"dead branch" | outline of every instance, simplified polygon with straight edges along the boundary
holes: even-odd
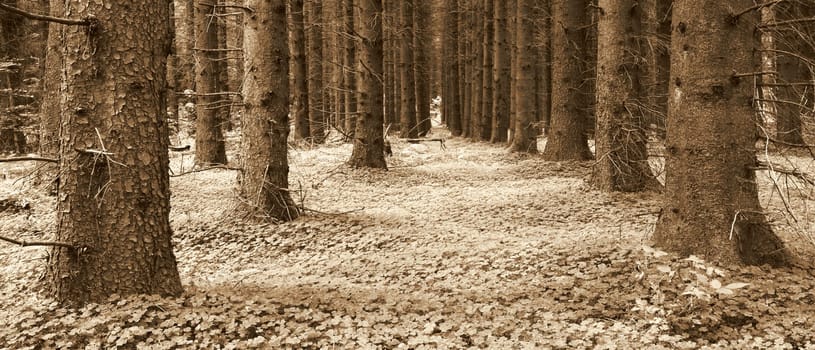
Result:
[[[185,151],[190,150],[191,146],[190,145],[178,146],[171,145],[167,148],[171,151],[177,152],[181,152]]]
[[[178,177],[194,173],[217,169],[231,170],[240,171],[243,169],[235,167],[231,167],[224,165],[214,165],[216,166],[211,166],[203,168],[195,169],[190,171],[184,172],[177,174],[171,174],[170,177]]]
[[[56,163],[60,160],[57,159],[44,157],[34,156],[27,156],[25,157],[0,158],[0,163],[8,162],[27,161],[38,161]]]
[[[52,241],[28,241],[15,239],[7,237],[0,235],[0,239],[7,242],[25,247],[28,246],[52,246],[70,248],[76,248],[74,245],[66,242]]]
[[[305,212],[310,212],[319,214],[335,216],[344,215],[365,210],[365,207],[363,207],[346,211],[342,212],[338,212],[334,213],[321,211],[304,207],[301,206],[300,209]]]
[[[758,160],[756,163],[756,167],[751,167],[752,170],[769,170],[778,173],[794,177],[799,179],[805,182],[810,185],[815,185],[815,178],[807,174],[802,172],[797,169],[790,169],[777,164],[772,164]]]
[[[446,150],[445,139],[441,138],[409,138],[405,139],[401,139],[408,143],[412,143],[415,144],[425,142],[439,142],[440,144],[441,149]]]
[[[752,11],[758,10],[778,3],[786,1],[787,0],[776,0],[774,1],[770,1],[765,3],[761,3],[745,9],[739,12],[732,15],[732,19],[736,19],[741,16]]]
[[[0,9],[11,13],[16,14],[29,19],[58,23],[68,25],[77,25],[88,26],[95,25],[97,21],[95,18],[87,18],[79,20],[73,19],[61,18],[37,14],[31,13],[12,6],[6,4],[0,3]]]

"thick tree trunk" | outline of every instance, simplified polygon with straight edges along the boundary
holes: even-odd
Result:
[[[429,0],[415,0],[415,10],[413,16],[413,26],[414,30],[413,41],[415,88],[416,109],[418,136],[422,137],[427,135],[431,131],[430,101],[430,91],[431,85],[430,68],[430,52],[432,39],[430,31],[430,4]]]
[[[248,73],[243,86],[244,124],[242,128],[243,169],[240,189],[246,211],[250,215],[265,219],[270,218],[287,221],[292,220],[299,216],[299,209],[292,201],[288,188],[288,180],[287,139],[289,131],[289,100],[288,73],[289,68],[286,26],[286,5],[284,0],[246,0],[246,5],[255,10],[252,16],[246,16],[246,24],[244,28],[244,71]]]
[[[592,158],[586,135],[588,119],[586,107],[589,104],[584,95],[585,87],[583,86],[587,64],[581,58],[586,57],[585,53],[588,49],[585,29],[588,24],[587,9],[587,1],[576,0],[574,1],[553,1],[551,6],[553,22],[552,35],[552,115],[547,144],[543,153],[544,159],[553,161],[576,160],[587,160]]]
[[[516,91],[516,110],[515,133],[511,148],[513,152],[537,153],[537,137],[538,133],[535,127],[536,103],[534,67],[536,57],[534,53],[533,22],[530,15],[533,9],[534,0],[518,0],[517,15],[516,47],[518,66],[515,79],[517,83]]]
[[[290,14],[292,22],[289,26],[291,33],[291,38],[290,49],[292,54],[293,64],[293,76],[294,102],[293,106],[294,112],[294,126],[295,138],[301,140],[306,139],[310,137],[309,114],[309,104],[307,79],[308,75],[308,68],[306,56],[306,42],[304,22],[304,4],[303,0],[293,0],[290,4]]]
[[[400,73],[401,88],[400,95],[401,99],[400,122],[400,137],[405,138],[414,138],[418,137],[415,91],[414,60],[413,59],[413,36],[415,35],[413,24],[414,0],[402,0],[400,10],[400,21],[401,25],[399,29],[401,34],[400,49]]]
[[[112,294],[139,294],[180,295],[181,285],[173,252],[169,219],[169,193],[167,126],[163,115],[165,107],[159,97],[163,93],[167,50],[169,46],[168,9],[166,1],[136,0],[125,3],[106,3],[84,0],[71,0],[68,5],[74,10],[69,16],[79,18],[93,14],[98,21],[97,31],[89,31],[84,26],[65,26],[64,56],[66,64],[62,84],[62,110],[67,112],[62,121],[59,195],[56,240],[73,243],[76,248],[54,248],[49,271],[55,297],[60,301],[71,305],[105,301]]]
[[[655,229],[653,239],[657,247],[684,255],[695,255],[715,264],[784,264],[787,260],[783,243],[774,235],[761,210],[756,186],[755,126],[754,113],[752,107],[753,88],[752,79],[739,78],[734,73],[751,72],[757,67],[754,52],[758,46],[754,33],[758,19],[754,12],[741,14],[735,18],[733,12],[755,6],[752,0],[732,0],[713,3],[701,0],[676,1],[673,11],[675,27],[672,35],[671,84],[668,121],[665,204]]]
[[[495,40],[493,50],[493,105],[491,125],[492,127],[491,143],[501,143],[506,142],[508,138],[507,131],[509,123],[511,84],[511,49],[509,37],[508,5],[506,1],[493,1],[495,21],[494,30]]]
[[[648,181],[652,178],[646,151],[647,141],[640,102],[645,95],[641,80],[639,41],[642,36],[640,9],[637,5],[637,0],[599,0],[600,13],[598,26],[597,99],[596,109],[597,126],[595,134],[597,161],[594,166],[594,184],[602,190],[632,192],[644,190]]]
[[[353,167],[388,168],[384,157],[383,112],[384,114],[383,87],[379,79],[384,72],[383,61],[382,0],[357,0],[359,14],[355,22],[360,38],[358,45],[359,60],[357,65],[359,94],[357,127],[354,140],[354,146],[349,165]]]
[[[215,0],[196,0],[195,7],[196,37],[196,90],[197,96],[196,115],[196,163],[201,165],[208,164],[227,164],[224,139],[216,106],[219,97],[215,95],[218,85],[218,77],[216,65],[218,40],[216,27],[210,23],[214,12]]]
[[[308,97],[310,137],[313,142],[320,144],[324,143],[327,135],[326,125],[324,97],[323,72],[322,31],[320,25],[322,18],[322,3],[318,0],[305,0],[304,12],[306,21],[308,76]]]

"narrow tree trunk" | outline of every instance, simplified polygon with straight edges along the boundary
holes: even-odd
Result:
[[[308,77],[308,96],[310,136],[313,142],[320,144],[324,143],[327,136],[324,97],[323,72],[322,31],[320,26],[322,18],[322,3],[318,0],[305,0],[305,4],[304,8],[306,23],[307,47]]]
[[[415,83],[412,38],[415,34],[413,28],[414,0],[401,0],[400,17],[401,22],[400,63],[401,99],[400,124],[400,137],[405,138],[414,138],[418,137],[418,131],[416,121],[416,112]]]
[[[345,119],[345,130],[353,140],[356,129],[357,107],[357,86],[355,68],[357,58],[356,55],[355,43],[353,37],[355,23],[354,18],[354,0],[344,0],[344,31],[345,31],[343,64],[344,66],[343,88],[345,91],[345,111],[346,115]]]
[[[517,15],[516,49],[518,56],[518,67],[515,79],[517,83],[516,92],[516,112],[515,133],[511,149],[515,152],[537,153],[537,137],[538,133],[535,127],[536,103],[534,67],[536,57],[534,52],[533,23],[531,16],[533,8],[534,0],[518,0]]]
[[[506,1],[493,1],[495,21],[494,30],[495,39],[493,50],[493,105],[491,125],[492,127],[491,143],[504,143],[508,140],[507,130],[509,126],[509,121],[511,90],[511,50],[509,38],[510,28],[508,17],[508,5]]]
[[[457,12],[458,12],[457,0],[446,0],[446,5],[445,24],[446,32],[443,37],[445,41],[445,47],[447,50],[447,62],[445,66],[447,74],[447,79],[442,83],[447,84],[447,93],[444,97],[443,102],[448,115],[446,117],[447,124],[452,136],[460,136],[462,131],[461,126],[461,97],[460,82],[461,78],[459,74],[460,70],[459,43],[458,20]]]
[[[806,62],[801,59],[811,59],[815,57],[807,57],[805,46],[812,45],[811,38],[802,30],[801,25],[791,24],[777,29],[774,36],[776,68],[778,73],[776,81],[775,99],[779,102],[775,103],[777,128],[775,137],[786,144],[801,145],[805,143],[802,132],[802,114],[806,112],[807,96],[806,90],[811,89],[811,86],[801,84],[809,80],[811,63]],[[793,21],[801,17],[803,5],[795,2],[784,2],[774,6],[776,21]],[[811,43],[805,43],[808,39]]]
[[[508,9],[510,25],[509,35],[510,57],[510,96],[508,132],[509,132],[507,143],[511,146],[514,141],[515,128],[517,113],[517,90],[518,62],[517,39],[518,18],[517,13],[518,0],[508,0]]]
[[[164,0],[136,0],[125,3],[105,3],[83,0],[72,0],[66,5],[74,10],[70,15],[77,18],[93,15],[98,21],[97,30],[91,31],[82,26],[66,26],[63,54],[67,63],[61,86],[62,110],[67,112],[62,121],[59,193],[56,240],[74,244],[75,248],[54,248],[50,261],[49,272],[56,300],[71,305],[105,301],[112,294],[147,294],[178,295],[182,291],[171,240],[167,140],[167,126],[162,116],[165,107],[158,97],[163,93],[167,50],[169,46],[168,7]],[[128,59],[118,59],[122,53],[129,53]],[[125,96],[116,91],[128,91]]]
[[[220,97],[213,94],[217,92],[218,82],[218,77],[216,65],[218,40],[216,27],[210,23],[214,14],[215,4],[213,0],[196,0],[195,6],[196,38],[196,91],[197,95],[196,116],[196,164],[226,164],[225,142],[217,113],[217,102]]]
[[[535,9],[535,26],[536,30],[535,35],[536,43],[535,45],[537,58],[535,68],[536,98],[536,108],[537,112],[536,119],[538,126],[536,129],[539,135],[548,132],[551,120],[551,45],[551,31],[550,0],[536,0]]]
[[[387,168],[384,156],[383,114],[384,112],[383,87],[379,79],[384,72],[383,61],[382,0],[357,0],[359,14],[355,22],[360,38],[358,45],[359,60],[357,65],[359,93],[358,108],[359,115],[353,150],[349,165],[353,167]]]
[[[414,31],[413,41],[415,87],[416,111],[418,128],[418,136],[422,137],[427,135],[431,131],[430,101],[431,103],[430,92],[431,85],[430,76],[430,47],[432,40],[430,29],[430,4],[429,0],[415,0],[415,10],[413,16],[413,25]]]
[[[653,236],[655,246],[684,256],[693,254],[715,264],[786,264],[787,258],[783,244],[774,234],[761,209],[756,185],[755,127],[751,102],[753,91],[752,78],[741,78],[734,74],[753,71],[757,67],[754,52],[758,48],[754,32],[758,19],[754,12],[734,16],[734,12],[755,6],[752,0],[732,0],[713,3],[701,0],[676,1],[673,12],[675,26],[672,37],[671,78],[667,142],[665,203]]]
[[[586,27],[588,23],[586,12],[587,2],[583,0],[573,1],[552,1],[552,16],[553,20],[552,37],[553,63],[552,70],[552,115],[547,144],[543,154],[544,158],[552,161],[575,160],[587,160],[593,158],[588,146],[586,133],[588,116],[585,108],[589,104],[584,95],[584,81],[585,73],[588,69],[586,63],[579,59],[585,57],[586,45]]]
[[[292,22],[289,26],[291,33],[291,38],[290,49],[292,53],[293,65],[293,76],[294,100],[293,109],[295,138],[301,140],[309,138],[310,136],[308,87],[307,83],[309,74],[306,56],[306,42],[304,16],[304,0],[292,0],[290,3],[290,14]]]
[[[247,16],[244,31],[244,50],[246,78],[243,86],[244,124],[242,128],[243,169],[240,190],[247,215],[287,221],[292,220],[299,216],[299,209],[292,201],[288,187],[288,178],[287,139],[289,131],[289,112],[288,61],[286,4],[284,0],[246,0],[246,5],[255,10],[251,16]]]
[[[219,126],[225,131],[232,130],[233,126],[231,108],[231,101],[230,96],[223,94],[229,91],[229,79],[228,75],[230,54],[229,50],[233,48],[229,43],[227,36],[227,25],[228,20],[223,7],[219,7],[216,10],[217,17],[213,19],[211,24],[215,27],[217,34],[218,48],[217,59],[213,67],[215,68],[217,76],[216,81],[217,86],[216,91],[221,94],[216,98],[216,104],[217,108],[216,112]],[[226,0],[216,0],[219,6],[225,5]]]
[[[242,109],[241,103],[242,97],[236,93],[241,93],[245,74],[244,67],[244,55],[243,50],[228,52],[228,86],[226,90],[234,94],[229,96],[230,114],[234,120],[230,121],[233,125],[235,120],[239,120],[237,116],[241,114],[236,112]],[[227,42],[231,44],[234,48],[243,48],[244,36],[243,29],[244,25],[244,12],[240,11],[230,11],[230,16],[227,17]],[[231,0],[227,3],[239,6],[244,6],[244,0]]]
[[[467,3],[467,0],[461,0],[462,8],[460,8],[461,14],[459,25],[459,32],[462,37],[461,45],[463,64],[463,90],[464,92],[462,108],[462,137],[467,138],[471,137],[471,127],[473,115],[473,73],[473,64],[472,25],[472,20],[471,9]]]
[[[484,16],[482,27],[482,60],[483,64],[482,69],[481,113],[481,119],[479,123],[478,139],[482,141],[490,141],[492,134],[493,88],[493,62],[494,50],[493,52],[494,34],[493,26],[494,18],[494,8],[492,0],[483,0],[482,5]]]

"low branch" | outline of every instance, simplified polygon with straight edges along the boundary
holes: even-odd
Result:
[[[76,248],[74,245],[66,242],[52,241],[28,241],[15,239],[7,237],[0,235],[0,240],[8,242],[25,247],[28,246],[52,246],[70,248]]]
[[[8,162],[27,161],[37,161],[57,163],[58,159],[44,157],[32,156],[28,156],[24,157],[1,158],[0,159],[0,163]]]
[[[752,11],[758,10],[781,2],[784,2],[786,0],[777,0],[773,1],[770,1],[766,3],[763,3],[755,5],[732,15],[732,18],[737,18],[743,15]]]
[[[766,162],[761,161],[757,161],[756,166],[751,168],[753,170],[769,170],[777,173],[786,175],[794,177],[799,179],[805,182],[810,185],[815,185],[815,178],[796,169],[791,169],[781,166],[777,164],[770,164]]]
[[[0,9],[11,13],[16,14],[29,19],[58,23],[68,25],[76,25],[89,26],[95,24],[96,20],[92,18],[88,18],[80,20],[55,17],[31,13],[12,6],[0,3]]]
[[[234,170],[239,171],[243,169],[235,167],[231,167],[224,165],[215,165],[217,166],[212,166],[193,170],[177,174],[171,174],[170,177],[178,177],[194,173],[206,171],[215,169]]]

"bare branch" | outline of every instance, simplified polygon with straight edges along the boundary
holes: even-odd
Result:
[[[93,18],[88,18],[80,20],[72,19],[61,18],[37,14],[31,13],[12,6],[0,3],[0,10],[16,14],[29,19],[51,22],[63,24],[68,25],[77,25],[88,26],[96,24],[97,20]]]
[[[74,245],[69,243],[56,241],[28,241],[11,238],[0,235],[0,240],[6,241],[11,243],[25,247],[26,246],[52,246],[70,248],[76,248]]]
[[[44,157],[32,156],[28,156],[24,157],[1,158],[0,159],[0,163],[8,162],[29,161],[39,161],[57,163],[58,159]]]

